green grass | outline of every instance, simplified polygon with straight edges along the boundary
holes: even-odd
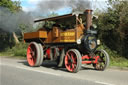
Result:
[[[15,57],[13,56],[18,57],[26,57],[27,45],[29,44],[21,43],[16,45],[11,49],[7,48],[6,51],[2,52],[0,52],[0,56],[8,56]]]
[[[114,66],[123,67],[127,67],[128,69],[128,59],[121,57],[119,58],[115,58],[110,60],[110,66]]]

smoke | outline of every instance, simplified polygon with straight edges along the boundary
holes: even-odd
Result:
[[[19,30],[19,26],[23,24],[23,25],[27,26],[27,29],[25,30],[31,30],[33,26],[33,23],[34,19],[41,17],[47,17],[43,15],[51,14],[49,13],[54,12],[63,8],[68,7],[72,9],[72,12],[81,11],[83,12],[84,11],[87,9],[90,9],[91,8],[91,4],[90,0],[40,0],[38,4],[37,3],[37,8],[34,10],[28,13],[27,13],[23,11],[18,12],[14,13],[12,13],[9,9],[2,7],[0,7],[0,29],[4,29],[2,30],[9,32],[13,32],[17,31],[18,28]]]
[[[31,26],[32,28],[33,20],[33,16],[32,18],[31,14],[21,11],[20,12],[12,13],[9,9],[2,7],[0,7],[0,29],[1,29],[8,32],[13,32],[18,31],[16,30],[20,28],[18,27],[22,25],[27,26],[27,27],[26,31],[28,29],[29,30]]]
[[[91,2],[88,0],[71,0],[69,3],[69,7],[70,5],[73,10],[73,12],[77,11],[81,11],[82,12],[86,10],[87,9],[91,9]]]
[[[87,9],[91,9],[91,4],[90,0],[41,0],[37,5],[40,10],[44,13],[47,13],[52,11],[53,12],[58,10],[62,8],[68,7],[72,9],[72,12],[79,11],[83,12],[84,11]]]

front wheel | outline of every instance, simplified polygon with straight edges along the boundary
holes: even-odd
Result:
[[[96,56],[99,56],[98,63],[97,64],[93,64],[93,67],[97,70],[99,70],[104,71],[109,65],[109,56],[107,52],[105,50],[101,49],[102,50],[97,50],[95,53]]]
[[[69,50],[68,50],[65,56],[65,65],[66,69],[70,72],[74,72],[75,73],[79,71],[81,67],[82,61],[80,52],[76,49],[71,49]]]

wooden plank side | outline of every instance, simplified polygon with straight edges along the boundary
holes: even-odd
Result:
[[[45,31],[39,31],[37,32],[25,33],[24,34],[24,39],[28,39],[39,38],[47,38],[47,32]]]
[[[48,38],[47,33],[46,31],[39,31],[39,37],[42,38]]]
[[[71,29],[71,30],[64,31],[60,30],[58,30],[59,34],[58,33],[58,37],[54,37],[53,33],[54,35],[54,31],[50,31],[48,34],[48,38],[43,42],[46,43],[72,43],[76,42],[76,38],[75,35],[76,37],[75,29]]]

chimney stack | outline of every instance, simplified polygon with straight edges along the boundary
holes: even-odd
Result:
[[[91,28],[90,27],[92,24],[92,10],[89,9],[85,11],[86,17],[86,28],[87,30]]]

